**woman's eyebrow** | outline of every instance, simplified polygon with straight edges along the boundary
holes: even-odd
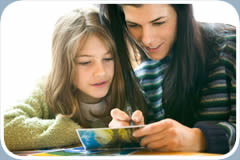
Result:
[[[130,20],[126,20],[126,23],[134,24],[138,24],[137,23],[129,21]]]
[[[161,16],[159,17],[154,19],[149,22],[152,23],[153,23],[161,19],[167,17],[165,16]],[[134,24],[138,24],[129,20],[126,20],[126,23]]]
[[[161,19],[166,17],[167,16],[163,16],[159,17],[149,22],[153,23]]]

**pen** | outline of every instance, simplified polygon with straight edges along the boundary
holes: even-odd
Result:
[[[127,106],[127,114],[129,115],[130,119],[130,126],[135,125],[135,124],[131,117],[132,117],[132,110],[131,106]]]

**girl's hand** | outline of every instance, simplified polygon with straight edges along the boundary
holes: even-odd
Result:
[[[111,128],[113,128],[125,126],[129,126],[130,122],[130,118],[128,114],[123,111],[119,110],[121,109],[116,108],[111,110],[112,121],[110,122],[108,126]],[[132,117],[131,117],[135,124],[136,125],[144,124],[144,118],[142,112],[140,110],[136,110],[132,115]]]
[[[190,128],[185,126],[174,120],[170,119],[166,119],[148,125],[143,128],[136,130],[133,134],[133,136],[138,137],[143,137],[141,141],[141,146],[145,146],[150,149],[167,152],[168,151],[190,151],[195,152],[204,151],[206,147],[206,145],[205,138],[200,129],[196,128]]]

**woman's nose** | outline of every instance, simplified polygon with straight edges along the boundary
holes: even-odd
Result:
[[[152,29],[147,26],[142,28],[141,41],[144,45],[145,46],[151,46],[151,45],[153,38],[153,33]]]

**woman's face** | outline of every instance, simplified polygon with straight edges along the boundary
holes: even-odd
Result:
[[[80,91],[80,93],[81,101],[87,103],[94,103],[99,102],[102,98],[106,96],[108,92],[112,82],[114,74],[114,62],[112,54],[108,49],[104,42],[96,36],[92,35],[87,38],[87,39],[85,43],[81,49],[79,51],[77,56],[75,60],[76,62],[76,75],[74,80],[74,84]]]
[[[177,27],[177,16],[176,12],[172,6],[167,4],[144,4],[143,6],[137,7],[129,5],[123,5],[123,9],[125,16],[126,23],[129,31],[134,38],[146,49],[148,54],[152,59],[156,60],[160,60],[167,56],[174,42],[176,37]]]

